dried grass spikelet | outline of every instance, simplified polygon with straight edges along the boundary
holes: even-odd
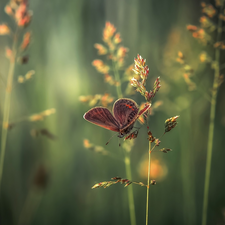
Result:
[[[151,90],[148,92],[145,87],[147,78],[149,73],[149,69],[147,65],[146,64],[146,60],[144,59],[138,53],[137,58],[134,59],[134,67],[133,71],[140,76],[141,80],[142,81],[137,80],[136,78],[132,78],[130,82],[131,85],[136,88],[136,91],[140,92],[141,95],[144,96],[147,101],[147,102],[151,102],[155,95],[159,90],[161,86],[160,81],[160,77],[158,77],[155,81],[153,86],[153,90]]]
[[[0,24],[0,35],[8,35],[12,32],[11,31],[8,25],[4,23],[2,24]]]
[[[31,12],[33,11],[28,10],[28,1],[21,1],[17,8],[16,7],[15,14],[15,19],[17,23],[18,26],[21,27],[27,27],[31,21],[33,13]]]
[[[33,70],[31,70],[27,72],[25,76],[21,76],[21,74],[18,78],[18,83],[23,83],[32,78],[35,73],[35,71]]]
[[[211,4],[207,4],[204,2],[201,3],[202,8],[202,12],[206,14],[207,16],[211,18],[215,16],[213,15],[216,15],[217,11],[216,10]]]
[[[106,47],[100,44],[96,43],[95,45],[94,43],[94,47],[98,50],[98,54],[100,55],[104,55],[108,53],[108,51]]]
[[[201,18],[200,16],[200,21],[201,25],[203,28],[207,28],[209,32],[213,32],[216,28],[216,27],[212,21],[207,17],[206,16],[202,16]]]
[[[203,63],[209,63],[213,60],[212,59],[206,52],[202,52],[199,57],[200,61]]]
[[[200,40],[198,41],[204,45],[209,44],[207,43],[211,42],[211,38],[212,39],[210,35],[208,34],[207,33],[203,28],[200,28],[196,26],[192,25],[187,25],[187,30],[191,32],[193,37],[198,40]]]
[[[159,150],[162,152],[167,153],[173,150],[168,148],[167,148],[163,148]]]
[[[180,51],[178,51],[178,58],[177,56],[176,61],[180,63],[180,64],[184,64],[184,56],[182,52]]]
[[[140,186],[143,186],[148,187],[148,185],[147,185],[142,182],[131,181],[131,180],[124,178],[118,177],[115,177],[111,178],[111,181],[105,181],[97,183],[93,186],[92,185],[92,189],[95,189],[101,187],[106,188],[111,186],[111,185],[119,183],[124,184],[124,187],[126,187],[130,185],[131,184],[136,184]],[[155,180],[151,180],[151,185],[155,185],[156,183],[156,181]]]
[[[122,40],[120,36],[120,33],[116,33],[114,37],[113,42],[116,44],[118,44],[122,42]]]
[[[104,81],[109,84],[113,86],[118,86],[121,84],[119,82],[115,80],[112,76],[106,73],[105,75],[104,73]]]
[[[107,106],[112,103],[114,99],[115,98],[110,95],[111,94],[106,93],[103,95],[97,94],[93,96],[92,95],[84,96],[79,96],[79,101],[86,103],[90,104],[88,105],[91,106],[95,106],[96,104],[100,104],[105,107],[109,107]]]
[[[55,113],[57,111],[53,108],[51,109],[49,109],[42,112],[38,114],[34,114],[29,117],[29,121],[33,121],[31,122],[37,121],[41,121],[46,117],[50,115]]]
[[[20,48],[22,51],[25,51],[29,45],[31,40],[31,32],[26,32],[23,37],[23,40],[21,45]]]
[[[103,41],[107,43],[108,43],[112,40],[111,39],[113,36],[116,30],[116,27],[115,29],[114,25],[107,21],[105,25],[105,27],[103,31]]]
[[[172,117],[166,120],[165,123],[165,132],[169,132],[170,131],[177,125],[177,121],[176,121],[179,117],[180,116],[176,116]]]
[[[104,64],[105,63],[101,60],[97,59],[93,61],[92,64],[96,69],[97,71],[103,74],[105,74],[109,73],[109,71],[110,67],[108,65]]]
[[[49,129],[43,128],[41,129],[32,129],[30,132],[31,136],[35,138],[39,136],[40,135],[44,136],[52,140],[56,140],[58,138],[53,134],[48,130]]]
[[[89,143],[91,142],[87,139],[85,139],[84,138],[83,143],[84,148],[88,149],[96,153],[99,153],[103,155],[109,155],[109,152],[108,151],[104,149],[104,147],[96,145],[92,143]]]
[[[188,90],[191,91],[196,90],[196,84],[192,81],[190,77],[190,73],[184,73],[183,76],[185,81],[188,86]]]

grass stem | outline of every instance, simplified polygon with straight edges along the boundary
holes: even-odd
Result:
[[[149,155],[148,170],[148,174],[147,189],[146,204],[146,225],[148,225],[149,207],[149,195],[150,179],[150,169],[151,163],[150,165],[151,159],[151,143],[149,140]]]
[[[36,211],[37,211],[39,205],[40,205],[42,197],[43,197],[43,193],[41,192],[38,193],[37,191],[31,189],[28,193],[27,197],[26,198],[23,206],[21,212],[20,217],[19,215],[18,225],[26,225],[31,224],[31,223]]]
[[[12,86],[14,73],[15,67],[15,63],[17,51],[16,50],[17,40],[18,36],[17,38],[18,28],[14,35],[13,41],[12,52],[12,56],[10,60],[9,70],[8,72],[6,88],[5,95],[4,107],[3,116],[2,131],[1,140],[1,144],[0,163],[0,191],[1,189],[2,177],[3,173],[4,163],[5,154],[7,137],[8,132],[8,128],[10,109],[10,105]]]
[[[130,185],[128,189],[128,197],[129,205],[130,217],[131,225],[136,225],[136,218],[134,202],[133,193],[133,187]],[[130,163],[130,158],[127,153],[124,160],[125,161],[126,173],[127,178],[130,180],[132,180],[131,168]]]
[[[207,219],[208,199],[209,191],[210,177],[211,167],[212,155],[213,143],[214,131],[215,115],[216,105],[216,101],[218,90],[218,83],[220,72],[220,49],[216,47],[215,54],[215,59],[216,65],[214,74],[214,78],[212,92],[211,100],[210,113],[210,120],[208,136],[207,150],[206,169],[205,177],[204,192],[203,202],[202,219],[202,225],[206,225],[207,223]],[[221,35],[222,31],[221,30],[222,25],[222,21],[219,17],[218,26],[217,42],[221,39]],[[222,13],[223,8],[223,4],[221,3],[220,13]]]
[[[133,193],[133,188],[131,184],[130,187],[128,189],[128,199],[129,209],[131,225],[136,225],[136,218],[135,209]],[[122,98],[123,96],[121,88],[121,82],[117,66],[115,61],[113,60],[112,59],[112,64],[115,77],[116,81],[120,83],[119,84],[117,87],[117,94],[118,98]],[[132,176],[130,162],[130,156],[129,152],[127,152],[124,148],[125,155],[124,160],[126,173],[126,177],[130,180],[132,180]]]
[[[112,59],[114,73],[115,77],[115,79],[119,84],[115,87],[117,88],[117,92],[118,98],[122,98],[123,96],[121,88],[121,83],[120,78],[117,67],[116,62],[113,60]]]

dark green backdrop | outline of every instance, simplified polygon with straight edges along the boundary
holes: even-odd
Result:
[[[157,153],[153,156],[163,162],[168,170],[166,177],[150,189],[150,224],[200,224],[201,218],[209,119],[209,104],[198,91],[189,92],[179,65],[175,60],[179,50],[183,52],[196,70],[199,82],[209,90],[212,84],[213,72],[210,67],[200,63],[198,57],[203,48],[211,52],[210,48],[201,46],[186,29],[187,24],[199,24],[200,10],[200,1],[134,0],[130,1],[122,0],[113,1],[101,0],[80,0],[56,1],[30,0],[30,7],[33,11],[33,19],[30,28],[33,37],[29,51],[30,61],[27,65],[16,67],[15,78],[33,68],[36,72],[33,79],[22,85],[16,85],[13,91],[10,119],[12,120],[51,108],[56,108],[56,114],[48,117],[43,121],[34,123],[23,122],[10,131],[8,136],[1,193],[0,212],[0,221],[2,225],[16,224],[30,192],[35,169],[40,164],[44,164],[49,174],[49,182],[44,191],[33,193],[27,215],[32,214],[31,224],[37,225],[82,224],[130,224],[127,191],[122,185],[114,185],[106,189],[90,189],[97,182],[107,180],[115,176],[126,177],[124,163],[109,157],[89,151],[83,147],[83,139],[87,138],[93,143],[104,146],[107,140],[111,137],[113,132],[104,130],[85,121],[81,116],[91,107],[79,102],[79,96],[110,92],[116,97],[116,91],[104,82],[102,75],[97,73],[91,64],[94,59],[99,58],[93,44],[102,42],[102,32],[106,21],[110,21],[120,33],[125,47],[130,48],[126,61],[127,65],[131,64],[138,53],[146,58],[150,71],[147,87],[151,87],[156,77],[161,76],[162,86],[155,99],[165,102],[151,118],[150,128],[156,137],[162,134],[165,120],[171,116],[180,115],[178,127],[163,138],[162,146],[174,149],[169,154]],[[225,154],[225,112],[225,87],[223,83],[219,90],[216,110],[215,131],[209,199],[208,218],[209,224],[224,224],[225,196],[224,188]],[[131,154],[132,179],[145,182],[138,172],[139,165],[148,148],[146,128],[142,128]],[[145,220],[146,188],[133,185],[137,224],[144,224]],[[8,70],[8,63],[4,55],[5,47],[11,40],[5,37],[0,37],[0,72],[4,81]],[[54,142],[43,136],[32,138],[29,131],[34,128],[47,128],[58,137]],[[105,148],[119,157],[123,156],[115,137]],[[0,21],[11,24],[10,18],[4,13],[5,0],[0,0]],[[4,95],[4,84],[0,85],[1,113],[2,111]],[[140,104],[143,98],[137,93],[132,98]]]

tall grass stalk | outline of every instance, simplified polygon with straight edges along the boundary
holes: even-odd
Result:
[[[116,63],[113,61],[113,67],[115,78],[116,81],[119,82],[119,85],[117,85],[117,94],[118,98],[122,98],[123,96],[121,88],[121,83],[120,78],[117,67]]]
[[[131,184],[130,187],[128,189],[128,199],[129,209],[131,225],[136,225],[136,218],[135,209],[133,193],[133,188]],[[124,162],[125,163],[126,177],[130,180],[132,180],[132,176],[130,162],[130,153],[125,150],[124,149],[125,153]],[[122,98],[123,96],[121,89],[120,77],[118,71],[117,66],[116,68],[116,64],[113,60],[113,68],[115,76],[116,81],[120,83],[119,84],[117,87],[117,94],[118,98]]]
[[[194,165],[193,154],[190,154],[190,150],[193,149],[191,138],[191,113],[189,109],[184,109],[180,114],[179,133],[183,132],[184,130],[186,131],[186,135],[182,135],[180,138],[180,164],[181,172],[182,176],[181,177],[183,185],[182,184],[183,194],[183,205],[182,203],[183,211],[183,218],[185,222],[186,220],[186,224],[196,224],[196,210],[195,191],[194,187],[195,183],[194,182],[190,182],[190,180],[195,180]]]
[[[42,192],[38,193],[37,191],[31,189],[28,193],[23,206],[22,209],[20,216],[19,215],[18,225],[26,225],[31,224],[33,218],[41,202],[42,196],[43,198],[43,194]]]
[[[151,163],[150,165],[151,159],[151,143],[149,140],[149,154],[148,169],[148,175],[147,188],[146,203],[146,225],[148,225],[148,221],[149,209],[149,195],[150,179],[150,167]]]
[[[209,134],[208,132],[207,154],[206,165],[205,181],[204,188],[203,206],[202,215],[202,225],[206,225],[207,223],[207,219],[208,199],[209,192],[210,176],[211,169],[212,153],[213,146],[214,130],[215,118],[216,100],[218,92],[218,82],[220,74],[220,49],[216,47],[215,54],[215,59],[216,65],[214,74],[214,78],[212,92],[211,100],[210,113]],[[222,21],[218,15],[218,20],[217,40],[215,41],[219,42],[221,38],[222,28]],[[220,13],[222,13],[223,7],[223,1],[221,1]]]
[[[12,57],[10,61],[9,69],[7,78],[7,82],[6,87],[4,104],[3,119],[2,127],[1,144],[0,163],[0,189],[1,191],[1,186],[3,173],[4,163],[5,154],[7,137],[8,132],[8,128],[10,109],[11,95],[13,79],[15,67],[15,62],[17,53],[16,46],[17,48],[18,31],[19,33],[18,27],[13,37],[12,52]]]

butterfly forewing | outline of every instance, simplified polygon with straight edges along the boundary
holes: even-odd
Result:
[[[144,108],[143,109],[139,111],[138,116],[139,117],[140,116],[148,110],[150,109],[151,105],[152,104],[146,104]]]
[[[134,123],[136,120],[138,112],[138,107],[136,103],[132,100],[123,98],[124,99],[120,99],[115,102],[113,107],[113,111],[115,119],[119,122],[120,126],[120,129],[122,129]]]
[[[86,113],[84,115],[84,119],[101,127],[114,131],[119,132],[119,128],[120,126],[119,124],[108,109],[103,107],[96,107],[94,108],[93,108]]]

